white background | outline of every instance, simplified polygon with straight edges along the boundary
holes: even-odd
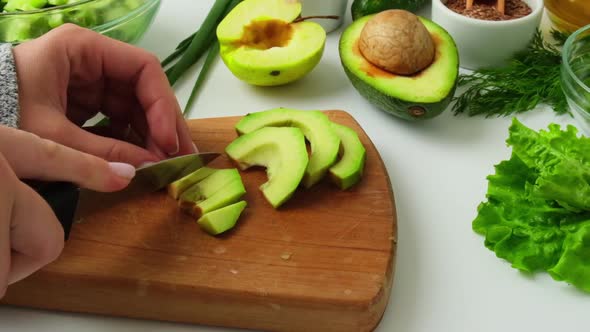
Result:
[[[548,275],[524,276],[483,246],[483,238],[473,232],[471,226],[478,204],[485,199],[486,176],[493,172],[493,165],[509,157],[510,151],[505,144],[511,119],[455,116],[449,112],[429,121],[412,123],[397,119],[373,107],[354,90],[341,68],[337,46],[342,28],[328,35],[325,53],[319,66],[302,80],[288,86],[271,88],[252,87],[234,78],[220,60],[216,63],[191,113],[190,118],[200,118],[239,115],[281,106],[305,109],[342,109],[352,114],[366,131],[380,152],[391,178],[397,206],[399,236],[395,279],[389,305],[377,331],[427,332],[436,331],[550,331],[587,330],[590,325],[590,295],[583,294],[564,283],[553,281]],[[89,332],[94,331],[169,331],[231,331],[226,329],[65,313],[60,313],[0,307],[0,331],[22,332],[31,331]],[[183,39],[198,28],[212,4],[213,0],[164,0],[159,15],[140,46],[164,58]],[[557,116],[550,110],[541,107],[518,118],[527,125],[536,129],[545,128],[550,122],[573,123],[569,116]],[[189,80],[180,82],[177,87],[179,100],[184,106],[195,77],[189,74]],[[345,25],[351,23],[348,10]],[[429,16],[429,8],[423,14]]]

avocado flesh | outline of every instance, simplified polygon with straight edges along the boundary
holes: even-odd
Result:
[[[168,192],[174,199],[178,199],[183,192],[192,186],[196,183],[202,180],[216,171],[216,169],[211,168],[207,167],[203,167],[179,179],[172,183],[168,187]]]
[[[244,170],[252,166],[264,166],[269,180],[259,187],[266,199],[274,208],[278,208],[290,198],[298,187],[305,173],[309,160],[304,136],[300,128],[290,127],[264,127],[238,137],[226,147],[226,152],[231,159],[238,163],[240,169]]]
[[[411,76],[396,75],[383,70],[375,66],[365,59],[359,49],[358,44],[362,29],[365,25],[374,15],[368,15],[353,22],[342,34],[339,45],[340,58],[345,72],[353,85],[360,94],[379,109],[408,120],[427,119],[435,117],[442,113],[451,102],[456,88],[459,71],[459,58],[456,46],[451,36],[441,27],[429,20],[419,17],[432,36],[436,46],[436,54],[433,63],[423,70]]]
[[[232,73],[241,80],[253,85],[262,86],[272,86],[285,84],[296,80],[308,74],[319,62],[323,54],[326,37],[325,30],[318,24],[311,22],[301,22],[289,24],[292,33],[290,40],[286,41],[283,46],[276,46],[268,48],[262,48],[236,43],[221,43],[220,48],[220,55],[227,67],[231,69]]]
[[[212,211],[219,209],[236,202],[246,193],[246,191],[241,179],[237,179],[224,185],[222,189],[216,192],[211,196],[199,202],[194,205],[191,212],[194,217],[198,218]]]
[[[192,207],[191,203],[196,203],[204,200],[213,195],[218,191],[224,188],[224,186],[236,180],[242,180],[237,169],[234,168],[230,169],[218,169],[207,177],[191,186],[181,194],[179,198],[181,207],[187,204]]]
[[[239,202],[232,204],[208,213],[198,219],[198,223],[203,230],[212,235],[217,235],[233,228],[247,205],[246,201],[239,201]]]
[[[331,180],[339,186],[343,191],[351,187],[358,182],[359,182],[362,176],[366,159],[366,150],[355,131],[348,127],[336,123],[332,123],[332,127],[341,140],[341,147],[340,151],[341,157],[336,164],[331,167],[329,171]]]
[[[251,113],[243,117],[236,125],[236,129],[239,134],[245,134],[263,127],[296,127],[301,129],[306,139],[310,142],[311,148],[311,153],[305,175],[302,182],[305,188],[309,188],[321,180],[325,175],[330,167],[335,163],[338,156],[340,141],[339,137],[334,133],[329,118],[323,113],[319,111],[306,111],[283,108],[269,110],[255,113]]]

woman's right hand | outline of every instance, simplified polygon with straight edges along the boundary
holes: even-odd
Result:
[[[54,213],[46,202],[31,188],[19,179],[32,179],[50,181],[66,181],[75,183],[80,186],[98,191],[115,191],[125,188],[135,173],[135,169],[132,165],[120,163],[110,163],[100,158],[70,148],[21,130],[0,126],[0,299],[4,296],[7,286],[28,276],[39,269],[55,260],[61,253],[64,243],[64,232]]]

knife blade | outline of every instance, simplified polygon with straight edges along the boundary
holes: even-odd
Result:
[[[68,239],[70,230],[73,223],[102,209],[109,208],[118,204],[138,197],[142,195],[158,191],[176,180],[197,170],[216,158],[221,154],[209,152],[185,155],[168,159],[136,169],[136,174],[127,187],[119,191],[113,192],[99,192],[80,187],[75,184],[67,182],[47,182],[32,180],[23,181],[33,188],[50,206],[64,229],[65,239]]]

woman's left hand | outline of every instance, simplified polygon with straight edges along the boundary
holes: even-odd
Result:
[[[169,157],[196,152],[178,103],[157,57],[140,48],[108,38],[92,31],[68,24],[53,30],[42,37],[15,47],[14,52],[19,82],[20,128],[75,149],[101,157],[109,161],[129,163],[137,167],[144,163],[158,161]],[[112,137],[99,136],[80,127],[99,112],[110,117]],[[143,146],[128,143],[123,139],[130,130],[139,135]]]

